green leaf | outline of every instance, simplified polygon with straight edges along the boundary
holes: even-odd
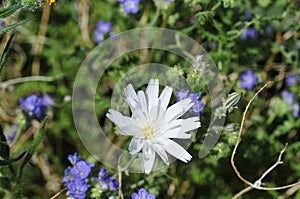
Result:
[[[0,29],[0,36],[4,34],[10,30],[11,30],[17,27],[18,26],[23,24],[27,22],[28,20],[29,22],[29,19],[25,19],[25,20],[20,21],[16,23],[5,26],[4,27]]]
[[[27,153],[25,158],[22,164],[26,164],[30,161],[38,146],[42,140],[43,137],[46,131],[45,129],[47,120],[47,117],[43,120],[42,125],[42,126],[39,131],[37,135],[33,141],[33,142]]]
[[[5,46],[2,54],[0,60],[0,74],[3,67],[8,54],[9,48],[14,35],[15,34],[12,34],[7,42]]]
[[[18,6],[13,6],[5,8],[0,9],[0,18],[5,18],[10,16],[23,6],[19,5],[16,5]]]
[[[0,166],[3,166],[8,165],[21,159],[26,153],[26,151],[21,154],[16,158],[9,159],[5,160],[0,160]]]
[[[10,149],[8,143],[7,145],[7,141],[5,135],[4,135],[2,127],[0,125],[0,156],[4,159],[9,159]]]
[[[11,188],[10,178],[7,176],[1,176],[0,179],[0,187],[5,190],[11,190],[9,191],[13,190]]]
[[[202,25],[203,25],[206,21],[210,19],[214,16],[214,12],[210,11],[201,11],[203,12],[199,12],[195,15],[198,20],[201,26]]]

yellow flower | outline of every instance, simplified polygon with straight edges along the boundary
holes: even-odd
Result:
[[[56,4],[56,0],[47,0],[47,2],[49,5],[54,4]]]

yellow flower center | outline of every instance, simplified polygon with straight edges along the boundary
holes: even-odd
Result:
[[[150,137],[154,137],[155,133],[154,135],[154,130],[151,124],[148,124],[142,128],[143,136],[144,134],[145,139],[148,139]]]

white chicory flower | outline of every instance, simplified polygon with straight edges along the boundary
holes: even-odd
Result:
[[[142,161],[142,172],[149,173],[152,169],[154,162],[156,152],[165,163],[169,166],[169,162],[166,151],[167,152],[176,158],[184,162],[190,161],[192,157],[184,148],[174,141],[172,140],[173,138],[186,139],[190,139],[191,135],[186,132],[196,129],[200,127],[199,117],[192,117],[184,119],[179,118],[190,109],[194,105],[191,99],[189,98],[182,100],[167,108],[172,94],[172,87],[166,86],[159,97],[159,81],[156,79],[151,79],[147,87],[146,92],[142,91],[136,92],[131,84],[125,87],[125,91],[126,99],[132,113],[132,117],[125,116],[116,110],[110,109],[107,114],[107,117],[120,128],[120,134],[128,136],[133,136],[129,146],[129,150],[130,154],[136,154],[142,150],[143,154]]]

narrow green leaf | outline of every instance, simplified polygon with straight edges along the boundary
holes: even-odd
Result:
[[[3,166],[8,165],[21,159],[26,153],[26,151],[21,154],[16,158],[9,159],[5,160],[0,160],[0,166]]]
[[[8,55],[9,48],[13,38],[14,34],[13,33],[7,42],[5,46],[2,54],[0,58],[0,74],[1,72],[1,71],[4,65],[6,59]]]
[[[13,6],[5,8],[0,9],[0,18],[5,18],[10,16],[23,6],[19,5],[16,5],[18,6]]]
[[[10,149],[5,136],[3,132],[3,130],[0,124],[0,156],[4,159],[9,159]]]
[[[214,12],[210,11],[201,11],[203,12],[199,12],[195,15],[198,20],[200,25],[204,25],[203,24],[214,16]]]
[[[46,129],[45,130],[47,119],[47,117],[43,120],[42,125],[42,126],[39,131],[27,153],[18,171],[16,178],[16,188],[17,198],[22,198],[22,194],[21,183],[22,178],[25,166],[31,159],[33,155],[41,141],[45,133]]]
[[[11,185],[10,178],[7,176],[1,176],[0,179],[0,186],[2,189],[11,191],[12,189],[11,190]]]
[[[17,27],[18,26],[23,24],[27,22],[29,19],[25,19],[25,20],[20,21],[16,23],[5,26],[4,27],[0,29],[0,36],[4,34],[10,30],[11,30]]]
[[[33,142],[27,153],[25,158],[22,164],[26,164],[30,161],[38,146],[42,140],[43,137],[46,131],[45,126],[46,128],[47,117],[43,120],[42,125],[42,127],[40,129],[38,133],[33,141]]]

